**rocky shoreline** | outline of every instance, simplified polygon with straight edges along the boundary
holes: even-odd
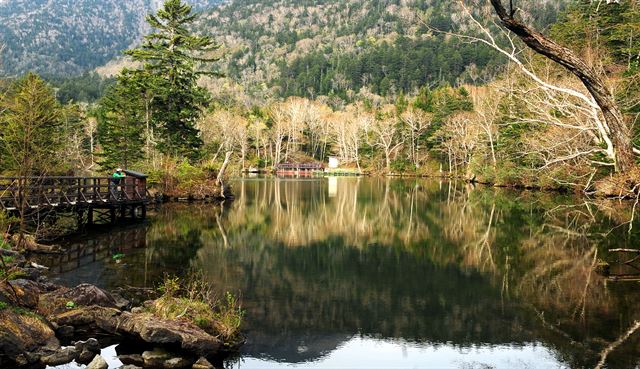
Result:
[[[210,329],[205,330],[187,319],[164,319],[154,314],[153,306],[157,299],[153,299],[153,292],[129,291],[123,290],[108,292],[92,285],[82,284],[72,289],[51,283],[43,273],[42,267],[29,262],[19,253],[9,250],[0,250],[0,256],[11,261],[10,275],[5,282],[0,284],[0,368],[42,368],[75,362],[88,365],[90,369],[105,369],[109,367],[99,354],[102,348],[119,343],[118,358],[124,365],[122,369],[149,368],[179,369],[184,368],[202,369],[215,368],[210,362],[220,362],[222,358],[236,351],[244,341],[239,335],[227,341]]]

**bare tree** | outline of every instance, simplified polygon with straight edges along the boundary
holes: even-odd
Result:
[[[374,134],[375,140],[374,145],[379,147],[383,150],[385,157],[385,166],[388,173],[391,168],[391,155],[402,143],[398,136],[399,130],[398,120],[395,114],[395,107],[391,105],[386,105],[381,110],[372,126],[372,130]]]
[[[519,20],[515,17],[517,10],[513,8],[513,0],[510,0],[510,8],[508,12],[501,0],[490,0],[504,27],[512,32],[530,48],[536,52],[554,61],[579,78],[590,94],[592,104],[596,105],[603,117],[602,123],[604,132],[604,137],[610,146],[610,155],[617,172],[625,172],[632,168],[635,160],[634,151],[632,140],[632,132],[612,94],[601,75],[571,50],[560,45]]]
[[[406,126],[408,132],[410,143],[410,151],[409,155],[413,164],[414,164],[416,168],[420,167],[419,144],[419,140],[421,136],[427,129],[430,125],[433,117],[432,114],[425,112],[412,106],[410,106],[400,117],[402,121]]]

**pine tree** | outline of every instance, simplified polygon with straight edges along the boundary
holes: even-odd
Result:
[[[27,190],[30,177],[44,176],[54,169],[59,160],[62,144],[61,113],[53,92],[46,82],[36,75],[30,73],[10,86],[9,91],[0,99],[0,167],[17,177],[17,199],[16,203],[20,218],[19,238],[17,247],[21,247],[23,236],[26,231],[26,217],[30,209],[28,202],[29,194]]]
[[[61,120],[60,107],[56,100],[52,90],[45,81],[36,75],[30,73],[13,84],[4,96],[0,98],[0,167],[17,176],[36,176],[44,174],[56,165],[57,152],[61,149]]]
[[[192,7],[179,0],[167,0],[157,14],[148,16],[147,21],[155,31],[145,37],[145,41],[139,48],[125,52],[135,60],[144,63],[144,68],[136,73],[147,80],[146,84],[153,93],[151,104],[153,124],[159,139],[158,149],[165,154],[196,158],[202,143],[195,125],[202,113],[203,108],[210,102],[210,97],[206,90],[197,84],[199,76],[213,73],[200,71],[197,66],[214,62],[216,58],[200,57],[220,47],[209,37],[195,35],[188,30],[198,16],[192,13]]]
[[[104,168],[114,168],[120,166],[129,167],[144,158],[144,108],[144,95],[139,81],[136,74],[125,71],[119,76],[116,84],[110,88],[102,100],[98,114],[98,132],[99,142],[102,148],[100,165]]]

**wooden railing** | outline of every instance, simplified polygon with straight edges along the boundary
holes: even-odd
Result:
[[[147,201],[146,179],[128,176],[119,180],[109,177],[29,177],[25,178],[11,177],[0,177],[0,208],[4,210],[15,210],[24,208],[57,207],[79,206],[97,204],[110,204],[114,205]]]

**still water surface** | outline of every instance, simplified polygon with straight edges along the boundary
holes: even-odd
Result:
[[[586,202],[578,198],[554,194],[519,192],[429,180],[347,178],[277,179],[275,178],[235,180],[236,201],[226,206],[168,205],[159,210],[148,224],[88,237],[73,242],[97,252],[81,251],[74,260],[59,260],[55,268],[60,282],[71,285],[88,281],[105,288],[156,285],[165,273],[181,274],[189,270],[201,270],[220,294],[228,290],[240,296],[246,313],[244,331],[248,339],[240,357],[225,364],[231,368],[593,368],[599,363],[601,351],[623,334],[634,321],[640,319],[638,281],[612,282],[594,272],[594,266],[603,260],[612,260],[608,248],[640,246],[638,234],[623,224],[630,216],[630,204]],[[608,368],[639,368],[640,332],[614,349],[605,362]],[[626,275],[636,273],[634,267],[612,268],[612,272]],[[118,263],[109,256],[117,252],[127,255]]]

